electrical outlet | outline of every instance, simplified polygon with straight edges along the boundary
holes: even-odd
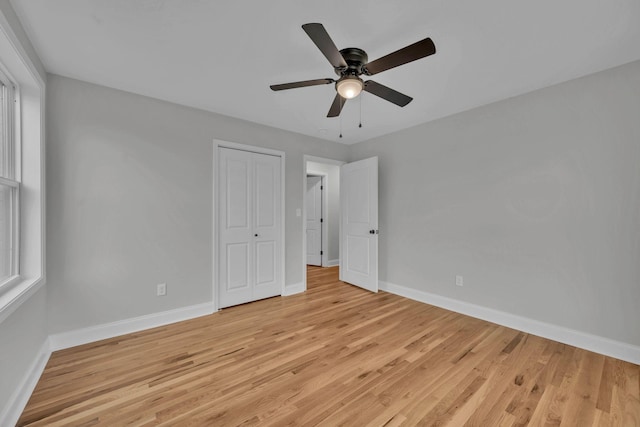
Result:
[[[462,287],[463,285],[463,276],[457,275],[455,278],[455,284],[458,286]]]
[[[157,296],[165,296],[166,294],[166,283],[162,283],[157,285]]]

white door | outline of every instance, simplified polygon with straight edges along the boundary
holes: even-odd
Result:
[[[305,200],[306,206],[306,229],[307,251],[307,264],[310,265],[322,266],[322,255],[321,257],[322,243],[322,177],[316,176],[307,176],[307,188]]]
[[[280,157],[221,147],[218,154],[218,182],[219,187],[218,204],[219,220],[218,253],[219,260],[218,269],[220,308],[244,303],[281,294],[280,260],[281,248],[281,184]]]
[[[341,226],[341,243],[340,276],[341,280],[374,292],[378,292],[378,157],[373,157],[368,159],[346,164],[341,167],[340,182]]]

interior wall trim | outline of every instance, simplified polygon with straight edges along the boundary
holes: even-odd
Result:
[[[630,344],[548,323],[466,302],[387,282],[379,281],[379,289],[391,293],[420,302],[432,305],[469,316],[556,341],[640,365],[640,346]]]
[[[282,296],[288,296],[304,292],[306,288],[303,282],[293,284],[289,285],[286,286]]]
[[[46,338],[41,347],[19,385],[5,404],[0,410],[0,425],[5,426],[11,426],[16,425],[34,390],[40,377],[44,370],[51,354],[50,340]]]
[[[212,302],[199,304],[166,311],[108,323],[51,335],[49,337],[51,351],[55,351],[114,337],[122,335],[165,325],[211,314],[215,312]]]

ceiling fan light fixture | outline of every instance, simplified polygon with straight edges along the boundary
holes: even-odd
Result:
[[[364,87],[364,83],[359,77],[355,76],[343,76],[336,84],[336,89],[339,94],[342,98],[349,99],[355,98],[360,94]]]
[[[354,47],[349,47],[339,50],[321,23],[308,23],[301,26],[312,41],[329,62],[339,77],[337,81],[330,78],[300,81],[282,84],[270,85],[271,90],[276,91],[335,83],[336,94],[326,117],[339,117],[346,100],[355,98],[360,95],[363,90],[382,99],[404,108],[413,98],[372,80],[363,81],[360,76],[371,76],[429,56],[436,53],[436,49],[432,40],[428,37],[370,62],[367,54],[364,50]]]

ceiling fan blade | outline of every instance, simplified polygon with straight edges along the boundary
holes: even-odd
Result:
[[[417,60],[436,53],[436,49],[433,41],[429,38],[425,38],[425,39],[403,48],[366,64],[365,67],[367,75],[373,75],[404,64]]]
[[[340,114],[343,107],[347,100],[343,98],[338,94],[336,94],[336,95],[333,102],[327,115],[327,117],[338,117]]]
[[[343,57],[321,23],[309,23],[302,25],[303,29],[328,60],[334,68],[345,67],[348,67]]]
[[[332,79],[326,78],[328,79],[319,79],[302,81],[282,84],[271,85],[270,87],[273,91],[277,91],[296,88],[311,86],[329,84],[336,82]]]
[[[403,94],[388,87],[371,80],[364,82],[364,90],[375,95],[395,104],[401,107],[405,106],[412,101],[413,98]]]

